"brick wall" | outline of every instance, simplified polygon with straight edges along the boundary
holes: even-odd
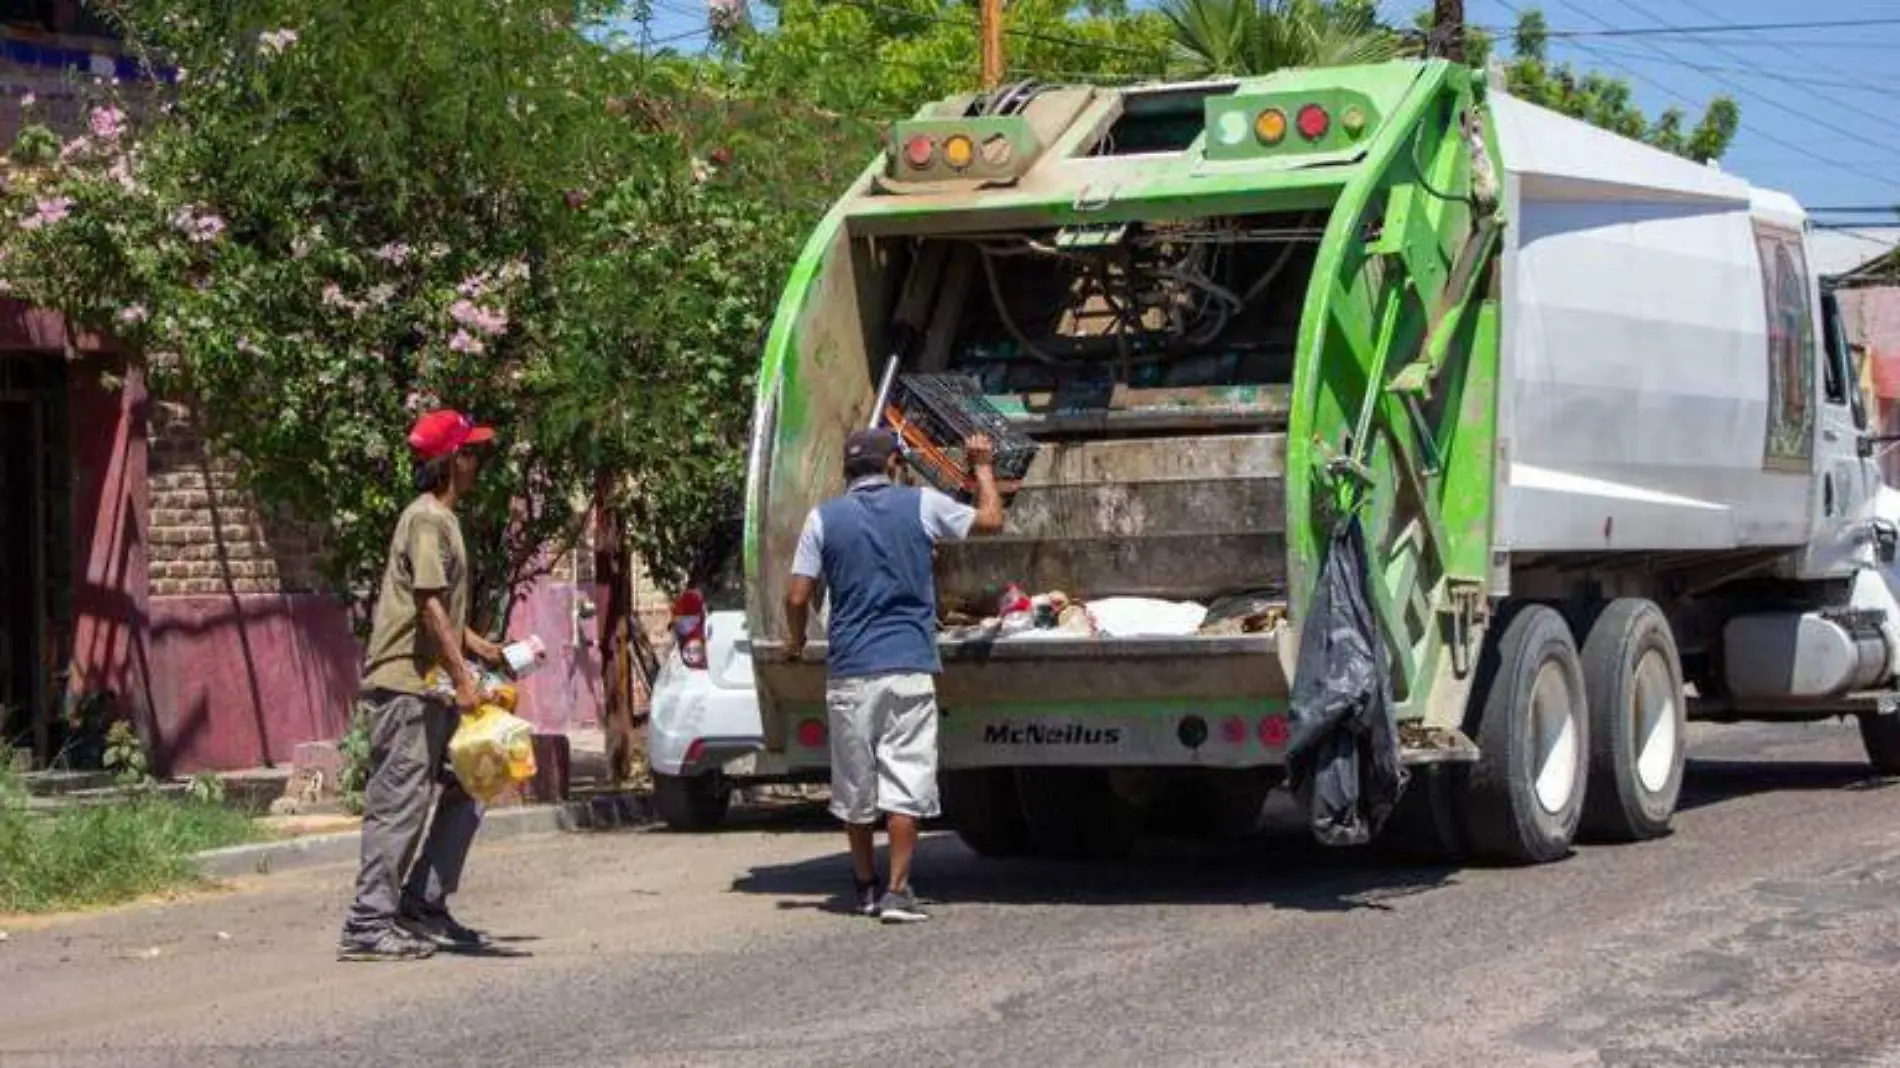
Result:
[[[153,597],[298,593],[320,590],[320,527],[267,515],[238,484],[235,465],[209,448],[188,408],[175,402],[154,404],[150,428],[150,587]]]

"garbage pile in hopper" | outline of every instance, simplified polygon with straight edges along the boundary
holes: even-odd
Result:
[[[1277,591],[1253,591],[1221,597],[1209,604],[1138,597],[1110,597],[1084,602],[1058,590],[1031,596],[1012,583],[999,598],[996,614],[979,620],[961,612],[948,612],[943,619],[948,636],[958,639],[1037,640],[1240,635],[1270,631],[1285,617],[1285,596]]]

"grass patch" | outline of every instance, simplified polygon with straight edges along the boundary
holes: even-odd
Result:
[[[64,810],[48,815],[30,814],[24,809],[23,796],[13,784],[0,779],[0,912],[42,912],[108,905],[150,894],[192,886],[201,881],[188,858],[196,852],[255,840],[267,836],[246,814],[213,804],[148,795],[113,803]]]

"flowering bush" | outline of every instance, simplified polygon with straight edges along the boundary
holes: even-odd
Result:
[[[443,403],[497,424],[505,444],[464,519],[484,606],[526,579],[579,530],[576,508],[603,487],[636,523],[629,532],[662,577],[677,577],[739,470],[756,347],[784,267],[815,215],[866,157],[870,131],[788,106],[708,98],[684,67],[617,53],[574,30],[575,5],[544,0],[265,0],[240,6],[206,0],[142,0],[110,10],[161,86],[153,91],[96,82],[85,128],[66,138],[29,123],[11,148],[0,193],[0,285],[127,343],[156,392],[189,399],[266,503],[326,524],[332,576],[343,593],[372,594],[394,515],[412,494],[403,434],[416,412]]]

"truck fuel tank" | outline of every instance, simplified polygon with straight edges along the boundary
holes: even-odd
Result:
[[[1724,627],[1725,676],[1729,692],[1734,698],[1779,700],[1831,698],[1876,686],[1887,673],[1890,655],[1878,612],[1814,610],[1805,612],[1756,613],[1732,618]]]

